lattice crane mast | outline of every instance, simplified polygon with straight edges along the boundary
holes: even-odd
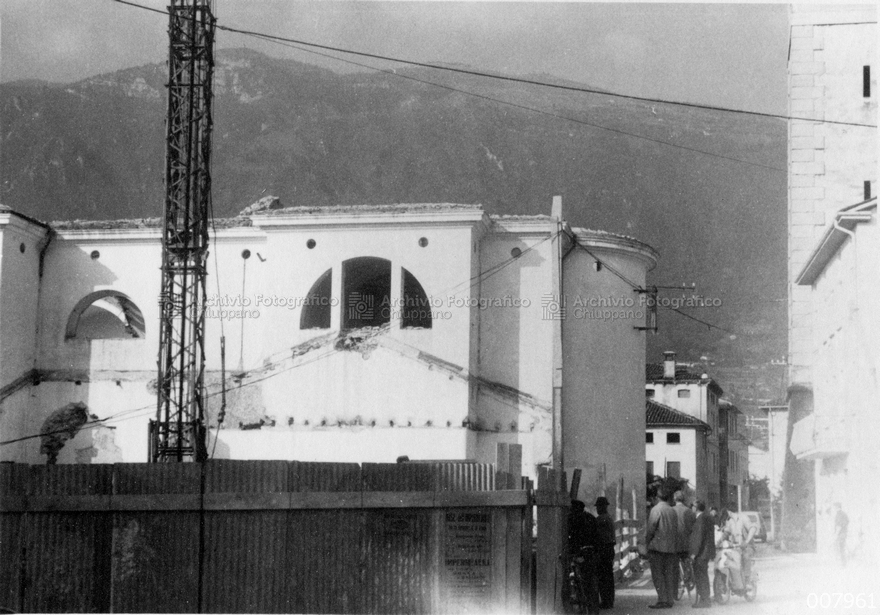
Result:
[[[166,146],[165,199],[162,247],[162,283],[159,300],[160,308],[157,417],[150,424],[150,461],[204,461],[207,456],[204,419],[204,352],[208,232],[211,192],[210,164],[212,121],[213,50],[215,27],[211,0],[169,0],[169,71]]]

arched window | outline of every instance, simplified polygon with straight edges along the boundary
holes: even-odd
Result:
[[[401,318],[401,328],[421,328],[428,329],[432,328],[431,304],[421,284],[408,270],[402,268],[403,278],[403,304]]]
[[[141,311],[129,297],[117,291],[105,290],[91,293],[79,301],[74,308],[68,320],[66,330],[66,339],[128,339],[145,337],[145,322]]]
[[[331,325],[331,303],[332,281],[332,269],[328,269],[317,280],[309,291],[304,303],[301,315],[300,329],[329,329]]]
[[[390,322],[391,261],[375,257],[360,257],[344,261],[343,266],[343,296],[342,329],[380,326]]]

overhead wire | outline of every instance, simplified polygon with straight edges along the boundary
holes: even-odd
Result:
[[[470,69],[465,69],[365,52],[327,45],[281,36],[216,24],[217,29],[233,33],[273,40],[379,60],[475,76],[569,91],[599,95],[653,103],[670,105],[778,119],[797,120],[819,123],[860,127],[877,128],[877,124],[870,124],[794,116],[711,105],[625,94],[600,89],[560,84]],[[166,15],[166,11],[159,10],[126,0],[111,0],[118,3]],[[336,59],[334,56],[326,56]]]

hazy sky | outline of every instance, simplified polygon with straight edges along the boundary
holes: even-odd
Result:
[[[788,4],[707,4],[539,2],[349,2],[270,0],[216,0],[217,23],[329,45],[426,62],[452,62],[514,74],[545,73],[621,93],[713,104],[773,113],[785,113]],[[160,61],[167,56],[167,22],[164,16],[106,0],[1,0],[0,5],[0,81],[31,79],[70,82],[105,72]],[[241,35],[219,31],[218,47],[252,47],[273,56],[288,57],[342,71],[352,70],[347,65]],[[163,10],[168,0],[133,0]]]

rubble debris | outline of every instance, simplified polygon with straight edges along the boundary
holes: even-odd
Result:
[[[282,209],[284,208],[281,203],[280,198],[276,196],[267,196],[260,199],[244,209],[239,214],[239,216],[248,216],[260,212]]]
[[[57,463],[58,454],[68,440],[73,439],[82,427],[89,419],[88,409],[87,405],[81,402],[73,402],[53,411],[44,421],[40,431],[41,435],[41,442],[40,453],[47,455],[47,464],[52,465]]]

